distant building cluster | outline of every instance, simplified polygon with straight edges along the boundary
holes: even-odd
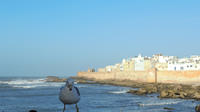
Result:
[[[99,67],[98,72],[109,72],[126,71],[146,71],[150,69],[156,68],[157,70],[164,71],[177,71],[194,70],[200,70],[200,56],[193,55],[188,58],[179,58],[175,56],[165,56],[161,54],[157,54],[152,56],[153,57],[146,57],[148,56],[143,57],[140,53],[139,55],[133,58],[127,59],[123,59],[121,63],[118,63],[114,65],[110,65],[105,67],[106,68],[100,68]]]

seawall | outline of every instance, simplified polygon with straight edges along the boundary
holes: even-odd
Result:
[[[162,83],[170,83],[187,84],[193,84],[200,83],[200,71],[157,71],[154,69],[146,71],[134,71],[112,72],[78,72],[77,75],[79,77],[96,80],[129,80],[139,82],[155,83],[153,82]]]

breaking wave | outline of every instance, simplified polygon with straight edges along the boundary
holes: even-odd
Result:
[[[120,90],[118,91],[109,91],[109,93],[116,94],[123,94],[128,92],[128,90]]]
[[[138,105],[140,106],[155,106],[164,105],[177,104],[183,101],[166,101],[164,102],[158,102],[146,103],[142,103]]]
[[[35,84],[44,83],[45,81],[45,79],[16,79],[18,80],[4,81],[0,81],[0,84],[5,84],[14,85],[27,84]]]
[[[60,83],[46,82],[45,78],[41,78],[39,79],[18,79],[6,81],[0,81],[0,85],[2,84],[12,86],[10,87],[19,88],[29,88],[44,87],[58,87],[64,84],[65,83]]]

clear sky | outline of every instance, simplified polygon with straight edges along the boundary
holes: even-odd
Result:
[[[161,53],[165,55],[174,55],[182,57],[195,54],[200,55],[200,0],[0,0],[0,76],[34,76],[55,75],[64,76],[74,75],[81,70],[87,70],[88,67],[95,67],[93,68],[103,67],[110,64],[121,62],[122,58],[126,58],[135,56],[140,53],[144,55],[151,56],[152,54]]]

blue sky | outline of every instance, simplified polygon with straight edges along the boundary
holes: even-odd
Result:
[[[124,58],[132,57],[140,53],[144,55],[150,56],[157,53],[162,53],[166,55],[175,55],[181,57],[183,57],[195,54],[200,55],[200,48],[199,44],[200,40],[200,0],[115,0],[34,0],[2,0],[0,3],[0,76],[35,76],[54,75],[63,76],[76,75],[76,72],[92,67],[96,68],[119,62]]]

